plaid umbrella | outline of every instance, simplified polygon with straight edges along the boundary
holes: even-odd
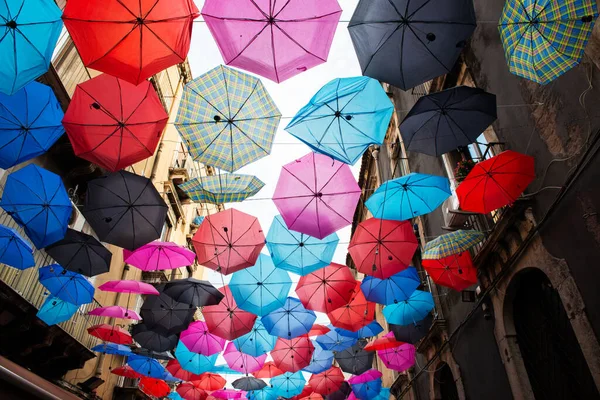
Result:
[[[579,64],[584,54],[585,47],[594,27],[594,22],[598,17],[598,8],[595,0],[569,0],[565,1],[543,0],[507,0],[499,24],[499,29],[510,71],[514,74],[541,84],[547,84],[575,66]]]
[[[250,197],[255,195],[264,187],[264,183],[254,175],[232,174],[215,175],[192,179],[180,185],[179,188],[186,192],[193,201],[200,203],[206,203],[219,204],[237,202],[241,202]]]
[[[279,124],[281,114],[261,82],[256,78],[228,67],[220,66],[213,69],[186,85],[176,121],[176,127],[186,142],[191,155],[199,162],[232,172],[270,153],[275,133]]]
[[[429,242],[425,245],[422,257],[424,259],[441,259],[456,254],[461,253],[471,248],[484,239],[485,235],[479,231],[471,230],[458,230],[440,236]]]

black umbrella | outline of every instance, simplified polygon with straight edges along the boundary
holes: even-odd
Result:
[[[196,308],[188,304],[178,302],[173,299],[164,293],[162,293],[158,296],[150,296],[146,298],[140,310],[143,321],[150,326],[160,326],[168,330],[169,333],[179,333],[188,327],[193,318]]]
[[[375,352],[365,351],[364,347],[369,343],[365,340],[361,340],[353,346],[335,354],[335,359],[341,369],[345,372],[356,375],[359,375],[372,368]]]
[[[139,345],[148,350],[155,352],[162,352],[172,350],[177,345],[178,339],[177,335],[171,333],[165,328],[159,325],[149,325],[145,323],[138,323],[131,328],[133,338]]]
[[[159,360],[164,360],[168,361],[171,360],[175,358],[169,351],[162,351],[160,352],[154,351],[141,347],[137,348],[137,347],[132,349],[132,352],[138,355],[139,355]],[[158,328],[159,330],[162,328]]]
[[[347,400],[352,390],[350,386],[347,381],[344,381],[341,386],[337,391],[330,394],[326,396],[326,400]]]
[[[467,41],[476,27],[476,20],[472,0],[361,0],[358,5],[351,19],[348,28],[364,75],[383,81],[405,90],[449,72],[453,67]]]
[[[497,119],[496,106],[496,96],[481,89],[464,86],[460,86],[431,94],[420,98],[405,118],[400,127],[400,131],[408,150],[435,156],[439,156],[462,146],[466,146],[476,141],[483,131]]]
[[[98,240],[91,236],[68,228],[65,237],[61,240],[45,248],[45,251],[58,263],[64,268],[71,271],[91,277],[108,272],[110,268],[112,253],[101,244]]]
[[[260,390],[268,385],[263,380],[252,377],[243,377],[233,381],[232,386],[236,389],[246,391]]]
[[[109,175],[89,181],[83,214],[101,240],[129,250],[133,250],[160,237],[165,221],[168,208],[165,202],[150,180],[126,171],[119,171]]]
[[[389,324],[389,328],[393,333],[396,340],[401,341],[406,343],[415,344],[420,340],[427,335],[432,324],[434,318],[431,313],[422,320],[416,323],[411,324],[404,326],[392,324]]]
[[[211,305],[217,305],[223,299],[224,295],[210,283],[206,281],[198,280],[194,278],[188,278],[186,279],[174,280],[165,284],[163,291],[172,298],[177,301],[191,305],[195,307],[199,307]]]

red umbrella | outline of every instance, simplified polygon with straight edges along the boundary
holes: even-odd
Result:
[[[312,393],[313,393],[313,390],[311,386],[309,385],[305,385],[301,393],[297,395],[290,398],[288,399],[291,400],[299,400],[308,396]]]
[[[100,325],[95,325],[87,329],[89,334],[98,338],[104,341],[119,344],[132,344],[133,342],[132,338],[129,332],[120,327],[116,326],[112,326],[107,324],[98,324]]]
[[[374,320],[375,308],[375,303],[367,301],[360,287],[360,282],[356,282],[352,298],[349,303],[337,309],[332,311],[327,314],[332,324],[336,327],[348,330],[354,332],[367,325]]]
[[[186,400],[204,400],[208,398],[208,393],[204,390],[200,388],[192,382],[186,382],[178,385],[176,389],[177,393]]]
[[[441,259],[433,260],[423,260],[422,265],[436,284],[448,287],[458,291],[464,290],[470,286],[474,285],[478,281],[476,268],[473,264],[469,250],[459,254],[446,257]]]
[[[167,363],[166,368],[175,378],[180,379],[184,381],[195,381],[200,379],[200,375],[192,373],[182,368],[178,360],[176,359],[172,359]]]
[[[406,343],[399,341],[397,341],[394,336],[392,331],[390,333],[382,337],[375,340],[364,347],[364,351],[371,351],[384,350],[396,348]]]
[[[313,392],[309,394],[309,395],[302,398],[299,400],[323,400],[323,396],[322,395],[315,392]]]
[[[69,0],[64,10],[63,20],[85,65],[96,70],[121,78],[134,84],[138,84],[166,68],[184,62],[189,50],[193,21],[199,14],[192,0],[162,0],[150,1],[128,0],[106,0],[101,2],[86,0]]]
[[[272,357],[276,366],[285,372],[296,372],[304,368],[310,364],[314,348],[311,340],[305,335],[303,335],[290,340],[278,338],[274,348],[271,352]]]
[[[298,296],[305,308],[326,313],[334,310],[347,304],[351,299],[356,285],[356,281],[350,269],[344,265],[333,263],[328,266],[301,277],[299,280],[296,290]]]
[[[348,250],[359,272],[381,279],[387,278],[402,271],[408,267],[418,246],[417,239],[413,231],[413,227],[409,221],[382,220],[373,217],[362,222],[358,225],[349,245]]]
[[[228,286],[224,286],[218,290],[225,295],[219,305],[209,306],[205,306],[202,310],[208,330],[213,334],[227,340],[233,340],[251,331],[257,316],[251,313],[238,308],[237,304]]]
[[[338,367],[332,366],[331,368],[318,374],[314,374],[310,377],[309,382],[310,385],[313,389],[313,391],[322,395],[328,395],[335,392],[340,389],[341,386],[345,379],[342,370]]]
[[[311,336],[316,336],[323,335],[329,332],[330,330],[329,328],[323,325],[317,324],[313,324],[313,325],[309,332],[308,331],[308,336],[313,337]]]
[[[261,369],[251,374],[255,377],[258,378],[271,378],[280,375],[284,374],[284,371],[280,370],[272,361],[269,361],[265,363]]]
[[[208,391],[212,391],[220,389],[224,387],[226,383],[226,380],[218,374],[210,373],[207,372],[200,375],[198,379],[193,382],[201,389]]]
[[[127,365],[125,365],[111,370],[111,373],[120,376],[127,377],[125,378],[137,379],[142,377],[144,376],[140,374]]]
[[[139,389],[144,393],[150,396],[158,397],[158,398],[166,396],[170,393],[170,388],[166,382],[162,380],[154,378],[146,377],[142,377],[138,385]]]
[[[265,237],[259,222],[257,218],[234,209],[228,209],[218,213],[207,216],[194,236],[192,240],[198,259],[198,263],[226,275],[254,265],[265,243]]]
[[[63,124],[68,135],[76,155],[111,171],[118,171],[153,155],[160,139],[168,117],[151,83],[146,81],[138,86],[104,74],[78,85],[63,120]]]
[[[458,187],[456,191],[459,201],[462,210],[484,214],[513,203],[535,178],[534,158],[509,150],[487,160],[477,163],[464,180]]]

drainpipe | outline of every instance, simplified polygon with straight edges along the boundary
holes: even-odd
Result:
[[[156,176],[162,152],[163,146],[163,142],[161,141],[158,148],[154,161],[150,178],[150,180],[154,183]]]
[[[379,158],[380,146],[378,145],[373,145],[370,147],[371,153],[375,161],[375,168],[376,174],[378,181],[378,186],[383,185],[382,178],[379,163]]]

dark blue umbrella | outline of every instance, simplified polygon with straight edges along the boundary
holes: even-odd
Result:
[[[0,206],[21,226],[37,248],[42,248],[62,239],[65,235],[72,212],[72,205],[64,186],[59,176],[35,165],[30,164],[8,176],[1,201]]]
[[[48,325],[54,325],[69,320],[78,310],[78,305],[72,304],[53,296],[49,296],[37,313],[37,317],[43,321]]]
[[[361,285],[361,289],[367,300],[385,305],[397,303],[408,299],[420,284],[420,279],[417,271],[414,267],[410,267],[386,279],[380,279],[370,276],[365,276]]]
[[[164,367],[155,359],[143,356],[136,355],[132,355],[128,357],[127,364],[134,370],[142,375],[150,377],[159,379],[163,379],[166,371]]]
[[[359,339],[377,336],[380,333],[384,331],[383,327],[376,321],[374,321],[359,329],[358,331],[354,332],[340,328],[335,328],[335,331],[339,333],[340,335]]]
[[[83,276],[74,272],[66,270],[56,263],[39,269],[39,280],[41,284],[47,288],[49,292],[60,299],[73,304],[80,305],[89,303],[93,301],[94,291],[93,285]]]
[[[262,323],[260,319],[257,319],[251,331],[248,333],[234,340],[233,342],[237,350],[241,352],[252,356],[257,357],[271,351],[274,347],[277,339],[277,337],[269,334]]]
[[[103,343],[105,344],[100,344],[96,346],[91,349],[92,351],[106,354],[115,355],[128,356],[133,354],[130,348],[124,345],[111,343]]]
[[[283,306],[267,315],[262,318],[262,322],[269,333],[276,336],[288,339],[294,338],[309,332],[316,319],[316,314],[311,310],[307,310],[297,298],[288,297]]]
[[[32,82],[11,96],[0,94],[0,168],[6,169],[45,153],[60,137],[65,132],[62,125],[63,111],[51,88],[37,82]]]
[[[33,250],[31,246],[17,231],[9,227],[0,224],[0,263],[22,270],[29,268],[35,265],[35,261],[33,257]]]
[[[351,384],[352,390],[357,399],[363,400],[367,400],[372,399],[378,396],[381,390],[382,386],[382,378],[377,378],[363,382]]]
[[[337,331],[342,329],[330,326],[331,330],[325,334],[317,337],[316,341],[322,349],[332,351],[342,351],[354,345],[358,341],[358,337],[344,336]]]
[[[320,345],[313,343],[315,348],[309,365],[302,370],[313,374],[317,374],[325,371],[331,368],[334,359],[334,355],[332,351],[327,350],[323,349]]]

